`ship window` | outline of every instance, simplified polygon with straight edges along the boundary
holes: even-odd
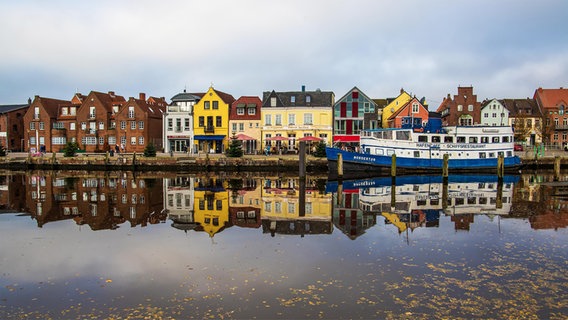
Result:
[[[445,136],[444,139],[444,143],[453,143],[453,137],[451,136]]]
[[[492,137],[492,143],[499,143],[499,137]]]
[[[481,143],[488,143],[489,142],[489,138],[487,137],[481,137]]]
[[[471,205],[475,205],[476,203],[477,202],[475,197],[468,197],[467,200],[467,204]]]
[[[507,157],[512,157],[513,155],[512,151],[507,151]]]
[[[476,143],[478,142],[478,138],[476,137],[469,137],[469,143]]]
[[[392,132],[394,131],[386,131],[382,132],[383,134],[383,139],[387,139],[390,140],[392,139]]]
[[[479,154],[479,158],[483,159],[486,158],[486,153],[484,152],[480,152]]]
[[[387,155],[389,156],[391,156],[396,153],[395,152],[393,149],[387,149]]]
[[[440,141],[440,136],[432,136],[432,142],[437,143],[441,142]]]
[[[489,154],[489,158],[495,158],[495,153],[491,152]]]
[[[485,203],[486,205],[488,201],[486,197],[483,197],[479,198],[479,204],[485,205]]]
[[[414,151],[414,156],[415,158],[419,158],[420,156],[420,151]]]
[[[397,131],[396,134],[396,139],[399,140],[409,140],[410,136],[410,131]]]
[[[457,139],[457,143],[465,143],[466,141],[465,137],[461,136],[458,136]]]
[[[502,138],[502,142],[506,143],[509,142],[509,136],[503,136]]]
[[[382,149],[377,149],[379,148],[375,149],[375,154],[378,155],[384,155],[384,150]]]
[[[423,135],[419,135],[421,136],[418,136],[418,141],[421,142],[428,142],[427,136]]]
[[[364,151],[365,149],[365,153],[370,154],[370,148],[365,148]]]
[[[464,198],[455,198],[455,205],[464,205],[465,201]]]

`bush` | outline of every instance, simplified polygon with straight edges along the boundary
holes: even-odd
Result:
[[[156,148],[153,143],[151,143],[147,145],[144,150],[144,157],[156,157],[157,152]]]
[[[326,157],[326,146],[325,142],[321,141],[315,145],[316,149],[313,155],[315,156],[313,157]]]
[[[71,157],[75,156],[79,148],[78,144],[75,142],[68,142],[63,149],[63,150],[64,157]]]
[[[240,140],[238,140],[234,137],[230,139],[230,141],[229,146],[226,152],[226,156],[229,157],[241,157],[243,156],[242,143]]]

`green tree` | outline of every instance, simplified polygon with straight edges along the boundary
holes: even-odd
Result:
[[[79,150],[79,147],[77,143],[75,142],[67,142],[67,143],[63,149],[64,158],[65,157],[72,157],[76,155],[77,150]]]
[[[326,146],[325,142],[321,141],[317,143],[315,147],[316,147],[314,154],[313,153],[314,157],[326,157]]]
[[[243,156],[242,143],[240,140],[236,139],[235,135],[230,140],[228,150],[227,148],[226,155],[228,157],[241,157]]]
[[[144,157],[155,157],[157,153],[156,148],[153,143],[150,143],[145,147],[144,152]]]

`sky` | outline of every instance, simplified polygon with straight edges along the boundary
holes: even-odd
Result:
[[[64,0],[0,0],[0,105],[22,103],[35,96],[70,100],[76,92],[87,94],[91,91],[114,92],[127,98],[143,92],[150,96],[165,97],[167,101],[185,89],[189,92],[205,92],[210,86],[234,96],[262,96],[264,91],[298,91],[303,86],[308,90],[334,91],[337,100],[355,86],[371,98],[397,97],[401,88],[437,107],[447,94],[456,95],[458,86],[472,86],[479,99],[532,97],[536,88],[568,88],[568,0],[480,0],[476,1],[446,0],[295,0],[277,1],[255,0],[212,0],[204,1],[182,0],[108,0],[86,1]]]

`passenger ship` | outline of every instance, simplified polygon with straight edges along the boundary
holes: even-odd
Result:
[[[348,150],[338,145],[326,148],[327,157],[331,170],[336,169],[339,154],[341,154],[344,167],[351,170],[376,170],[382,168],[391,168],[393,155],[396,155],[396,169],[403,171],[420,171],[429,172],[433,170],[442,170],[444,163],[444,155],[448,154],[448,171],[493,171],[497,170],[499,156],[503,156],[505,170],[518,169],[521,165],[520,158],[514,154],[514,137],[512,128],[508,126],[452,126],[444,127],[431,125],[424,128],[397,128],[366,130],[362,132],[360,139],[360,147],[353,150]]]

